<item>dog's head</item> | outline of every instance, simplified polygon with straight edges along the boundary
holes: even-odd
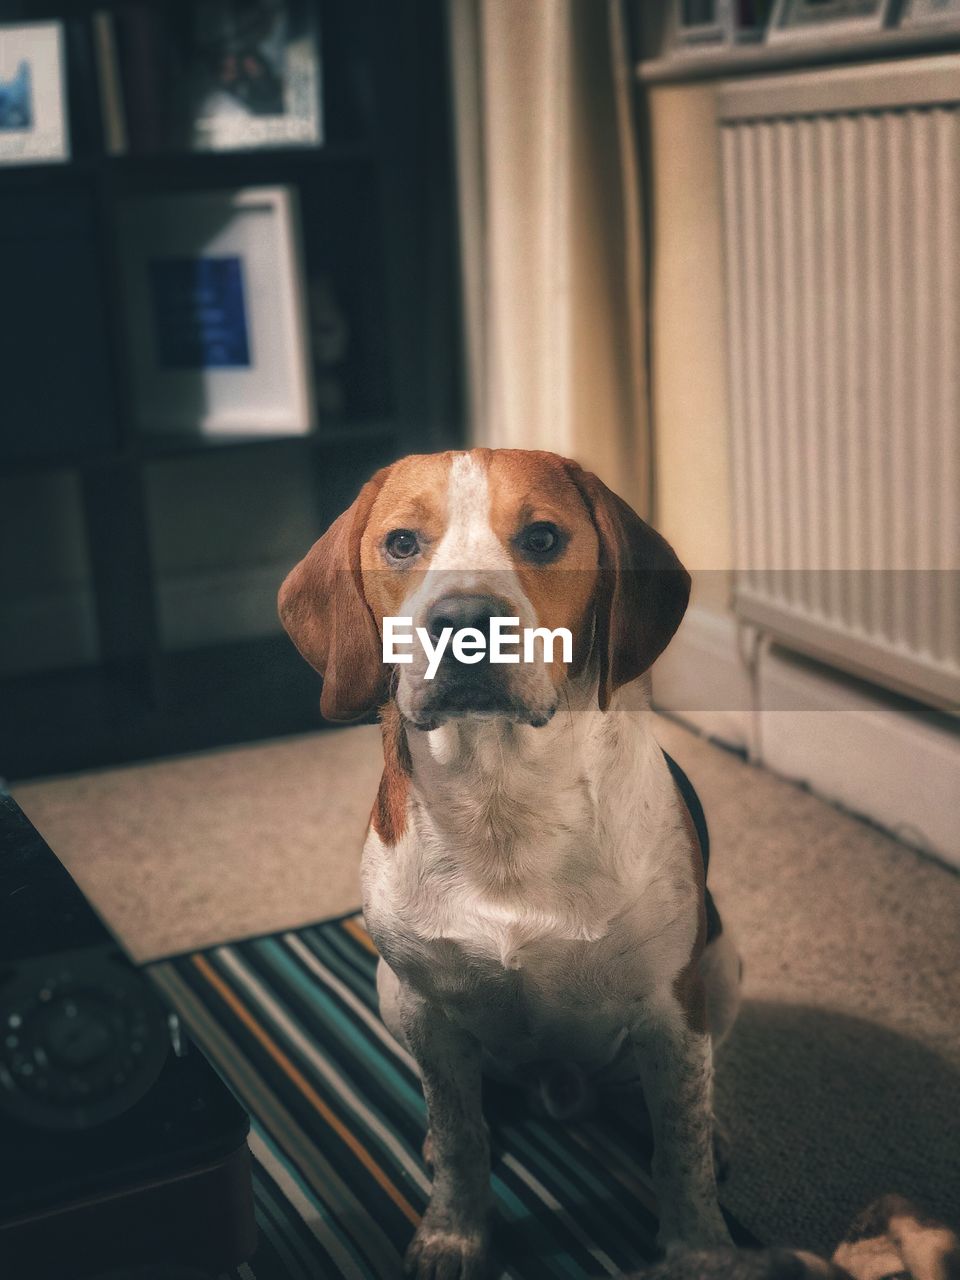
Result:
[[[424,729],[464,715],[502,715],[537,726],[553,716],[564,681],[588,668],[598,683],[598,702],[605,711],[615,691],[643,674],[669,642],[685,612],[691,580],[668,544],[600,481],[573,462],[543,451],[481,450],[408,457],[377,473],[286,579],[278,597],[281,620],[302,654],[325,678],[320,708],[329,720],[361,718],[386,698],[395,671],[397,704],[408,719]],[[449,642],[429,679],[430,645],[435,650],[443,635],[473,629],[488,637],[491,618],[518,619],[510,633],[567,630],[573,644],[564,662],[559,641],[552,647],[530,635],[532,661],[524,661],[523,644],[503,647],[510,660],[493,663],[486,649],[458,659]],[[384,618],[409,618],[413,634],[424,637],[405,650],[412,659],[393,668],[382,660]]]

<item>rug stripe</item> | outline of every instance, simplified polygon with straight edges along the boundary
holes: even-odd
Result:
[[[358,1280],[399,1276],[400,1259],[427,1200],[430,1183],[419,1152],[427,1119],[415,1063],[380,1021],[375,982],[377,952],[358,915],[154,965],[162,989],[255,1119],[251,1141],[261,1245],[248,1274],[238,1268],[227,1280],[312,1280],[329,1275]],[[492,1084],[485,1094],[493,1148],[492,1188],[498,1208],[498,1233],[512,1280],[542,1280],[559,1275],[573,1280],[640,1267],[654,1257],[656,1207],[648,1172],[650,1137],[611,1115],[568,1126],[527,1115],[516,1092]]]
[[[526,1175],[526,1171],[522,1169],[516,1170],[520,1180],[533,1196],[549,1209],[551,1213],[555,1210],[555,1200],[545,1193],[540,1183],[536,1180]],[[424,1112],[422,1096],[411,1091],[409,1097],[421,1125],[423,1124]],[[572,1239],[568,1243],[576,1250],[577,1237],[575,1232],[571,1232]],[[519,1203],[521,1217],[528,1211],[520,1201]],[[426,1194],[429,1184],[424,1176],[423,1183],[423,1189]],[[257,998],[263,1000],[262,992],[256,992]],[[289,1025],[284,1028],[290,1037],[291,1033]],[[579,1270],[574,1267],[575,1274],[580,1274]],[[399,1051],[398,1045],[390,1047]],[[262,950],[262,943],[257,947]],[[315,1056],[315,1049],[310,1056]],[[292,1036],[296,1038],[295,1031]]]
[[[284,940],[299,960],[327,986],[339,995],[344,1004],[370,1029],[375,1037],[406,1066],[411,1075],[416,1078],[419,1073],[411,1055],[399,1045],[380,1019],[372,1011],[334,972],[323,963],[317,953],[308,946],[295,934],[284,934]]]
[[[386,1049],[406,1070],[391,1072],[389,1098],[396,1082],[405,1083],[419,1110],[421,1123],[426,1117],[418,1076],[412,1060],[396,1043],[383,1024],[379,1024],[379,1036],[374,1032],[377,1022],[372,1013],[364,1008],[362,1018],[353,1006],[342,998],[337,988],[316,980],[322,976],[322,967],[308,950],[297,950],[278,942],[268,951],[262,948],[255,959],[260,959],[270,972],[261,971],[261,976],[274,982],[280,977],[284,995],[300,997],[291,1003],[300,1021],[314,1030],[322,1029],[327,1033],[324,1044],[331,1057],[339,1060],[342,1070],[353,1072],[357,1066],[357,1054],[361,1055],[362,1065],[375,1085],[380,1081]]]
[[[570,1181],[563,1175],[559,1163],[551,1166],[551,1181],[560,1193],[567,1193],[568,1197],[581,1204],[586,1198],[573,1188]],[[518,1173],[531,1191],[553,1211],[556,1210],[557,1199],[545,1190],[543,1179],[535,1179],[525,1176],[525,1171],[518,1168]],[[388,1047],[395,1056],[405,1058],[409,1061],[409,1056],[389,1037]],[[618,1241],[624,1253],[629,1256],[630,1250],[624,1241],[621,1233],[617,1232]],[[322,966],[316,961],[311,971],[322,977],[324,973]],[[417,1097],[418,1110],[422,1113],[422,1097]],[[372,1015],[364,1010],[364,1016],[372,1019]],[[308,951],[307,960],[314,959]]]
[[[356,1240],[365,1252],[370,1253],[369,1235],[389,1243],[395,1253],[410,1234],[410,1223],[346,1146],[328,1128],[310,1100],[305,1097],[247,1027],[231,1020],[232,1032],[241,1055],[253,1063],[270,1097],[281,1096],[303,1140],[323,1162],[326,1172],[322,1181],[314,1177],[310,1165],[300,1161],[320,1199],[331,1200],[337,1195],[348,1201],[343,1217],[349,1224],[357,1223]],[[206,988],[207,997],[215,1002],[217,1011],[222,1013],[223,1007],[216,993]],[[414,1186],[410,1186],[415,1198],[425,1203],[426,1197]],[[336,1100],[328,1096],[323,1099],[331,1110],[336,1111]],[[325,1084],[319,1079],[314,1082],[315,1091],[322,1094]],[[228,975],[220,974],[223,981],[229,983]],[[194,979],[204,986],[203,980],[196,975]],[[243,993],[234,992],[239,1000]]]
[[[571,1131],[570,1138],[596,1159],[599,1168],[612,1174],[617,1180],[646,1209],[652,1220],[656,1222],[657,1204],[652,1185],[645,1179],[643,1167],[628,1158],[625,1153],[606,1137],[595,1124]]]
[[[352,1025],[352,1031],[364,1041],[364,1056],[376,1078],[384,1077],[391,1089],[401,1089],[414,1103],[420,1114],[422,1126],[425,1115],[419,1072],[411,1056],[394,1038],[379,1018],[379,1013],[370,1007],[363,998],[364,993],[354,990],[331,975],[335,981],[328,994],[333,1001],[340,1000],[343,1014]],[[317,942],[311,942],[310,947],[299,945],[294,953],[311,976],[325,982],[324,974],[330,973],[323,962],[338,963],[336,956],[329,950],[318,950]],[[384,1076],[384,1065],[389,1066],[389,1072]],[[346,995],[352,995],[348,1003]],[[369,976],[366,985],[370,987]]]
[[[553,1154],[560,1158],[555,1161],[546,1156],[550,1170],[549,1180],[557,1193],[582,1205],[587,1198],[571,1182],[563,1171],[564,1164],[570,1172],[577,1169],[576,1160],[569,1160],[569,1154],[555,1148]],[[296,935],[286,935],[284,940],[299,955],[306,954],[306,962],[314,974],[329,983],[332,976],[308,949],[303,947]],[[380,1028],[386,1045],[395,1056],[403,1058],[412,1065],[412,1061],[367,1009],[354,999],[351,1007],[374,1025]],[[617,1205],[617,1217],[629,1233],[631,1228],[636,1232],[637,1227],[636,1216],[628,1214],[621,1205]],[[535,1125],[528,1126],[530,1138],[535,1133],[541,1140],[542,1145],[551,1146],[542,1126]],[[618,1246],[629,1256],[630,1249],[621,1230],[616,1232]],[[594,1180],[588,1190],[602,1195],[605,1189],[600,1188]],[[516,1140],[527,1152],[530,1146],[513,1130]],[[609,1231],[611,1224],[607,1222],[602,1225]],[[333,983],[341,987],[337,979],[333,979]]]
[[[351,1249],[347,1238],[333,1229],[294,1172],[287,1166],[266,1135],[254,1130],[250,1143],[252,1153],[264,1172],[272,1179],[279,1193],[283,1195],[309,1231],[321,1245],[324,1253],[331,1263],[331,1274],[339,1274],[350,1280],[364,1280],[363,1262]]]
[[[358,945],[354,939],[340,928],[334,929],[313,928],[303,931],[302,936],[307,945],[326,948],[338,957],[360,999],[376,1011],[376,990],[370,984],[371,967],[375,971],[378,957],[374,957],[372,966],[370,954]]]
[[[357,916],[343,920],[341,927],[374,957],[378,959],[378,953],[375,945]]]
[[[288,960],[295,974],[293,991],[284,993],[300,999],[291,999],[290,1005],[309,1034],[322,1040],[326,1052],[340,1064],[342,1071],[349,1071],[358,1088],[362,1083],[380,1105],[380,1110],[402,1125],[409,1112],[410,1141],[415,1144],[426,1123],[426,1111],[418,1076],[411,1069],[412,1061],[381,1024],[382,1039],[372,1036],[366,1023],[354,1015],[351,1008],[342,1004],[334,990],[318,989],[317,970],[304,968],[297,954],[289,953]],[[403,1108],[398,1109],[398,1093],[402,1095]],[[364,1017],[373,1021],[373,1015],[367,1012]]]
[[[300,1173],[330,1222],[352,1225],[356,1246],[366,1259],[373,1275],[395,1275],[400,1264],[400,1246],[386,1235],[377,1221],[324,1157],[317,1145],[300,1127],[258,1074],[253,1071],[237,1044],[224,1034],[214,1016],[208,1015],[194,992],[174,975],[160,975],[161,984],[193,1035],[244,1104],[274,1137],[293,1173]],[[184,966],[185,974],[197,980],[193,966]]]
[[[274,1203],[263,1183],[255,1179],[255,1202],[259,1211],[257,1217],[261,1241],[265,1235],[284,1270],[278,1274],[290,1276],[290,1280],[312,1280],[316,1275],[316,1267],[309,1268],[298,1246],[296,1234],[284,1219],[284,1215]],[[256,1253],[262,1252],[259,1246]]]
[[[617,1275],[621,1270],[604,1251],[592,1243],[576,1222],[564,1209],[558,1200],[546,1190],[536,1177],[512,1154],[508,1154],[503,1157],[505,1163],[517,1173],[558,1217],[579,1243],[610,1275]]]
[[[610,1184],[608,1162],[595,1157],[583,1136],[596,1134],[598,1126],[594,1120],[583,1124],[553,1128],[544,1124],[523,1126],[527,1140],[538,1148],[553,1152],[562,1168],[582,1184],[594,1198],[604,1198],[617,1204],[628,1239],[637,1232],[638,1224],[652,1249],[657,1229],[656,1203],[649,1188],[638,1180],[628,1194],[623,1195],[620,1182]],[[631,1166],[637,1179],[643,1178],[643,1171],[634,1154]]]
[[[352,1112],[352,1117],[344,1116],[344,1124],[362,1124],[368,1136],[373,1136],[403,1170],[420,1188],[425,1197],[429,1194],[430,1182],[380,1116],[362,1100],[338,1071],[332,1066],[330,1058],[318,1050],[316,1042],[307,1037],[295,1023],[288,1012],[243,963],[237,956],[217,955],[257,1004],[259,1010],[268,1017],[272,1029],[282,1034],[288,1047],[295,1049],[299,1057],[321,1076],[331,1090]],[[293,968],[293,960],[277,956],[278,962],[285,965],[285,978],[298,985],[302,980]],[[386,1178],[385,1171],[378,1165]]]
[[[589,1239],[599,1229],[606,1244],[620,1256],[631,1256],[631,1235],[642,1234],[642,1228],[635,1218],[625,1214],[617,1199],[610,1194],[611,1188],[601,1186],[584,1175],[584,1170],[573,1160],[567,1159],[561,1148],[551,1149],[541,1127],[531,1125],[522,1130],[516,1127],[505,1129],[503,1135],[511,1152],[523,1157],[526,1166],[537,1169],[556,1201],[572,1206]],[[601,1203],[604,1211],[597,1219]]]
[[[238,1018],[260,1042],[292,1082],[312,1105],[407,1218],[414,1225],[419,1222],[419,1216],[399,1190],[390,1181],[355,1136],[320,1098],[315,1089],[292,1062],[285,1052],[272,1040],[203,956],[193,956],[193,963]]]

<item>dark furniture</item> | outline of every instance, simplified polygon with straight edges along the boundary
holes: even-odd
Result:
[[[93,0],[25,2],[5,9],[4,20],[61,18],[67,21],[72,157],[69,163],[0,168],[0,273],[19,306],[16,330],[0,355],[6,396],[0,422],[0,478],[69,468],[80,479],[101,659],[96,666],[0,679],[0,777],[21,778],[307,729],[318,724],[317,681],[280,634],[177,653],[164,650],[158,618],[155,561],[145,500],[145,470],[168,458],[221,459],[226,451],[252,458],[283,450],[313,476],[318,531],[337,515],[371,471],[400,455],[456,445],[460,438],[460,361],[454,205],[443,7],[439,0],[398,7],[369,0],[319,0],[326,140],[320,147],[207,154],[176,153],[109,156],[104,146],[90,25]],[[295,184],[301,203],[307,272],[331,275],[352,334],[343,376],[345,411],[338,420],[325,413],[314,436],[211,441],[145,437],[135,432],[115,239],[118,205],[129,196],[262,184]]]
[[[204,1058],[162,1007],[144,977],[129,963],[61,864],[10,797],[0,792],[0,1148],[0,1273],[9,1280],[81,1280],[119,1267],[148,1263],[195,1267],[215,1274],[250,1257],[256,1241],[246,1115]]]

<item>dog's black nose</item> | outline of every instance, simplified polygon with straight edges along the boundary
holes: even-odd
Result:
[[[490,618],[515,616],[504,601],[485,594],[451,594],[442,597],[435,602],[427,618],[427,632],[434,642],[439,640],[444,630],[450,628],[455,633],[465,628],[476,628],[488,636]]]

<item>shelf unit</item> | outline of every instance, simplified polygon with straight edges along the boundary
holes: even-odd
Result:
[[[55,205],[89,210],[89,248],[101,288],[105,338],[101,376],[109,409],[91,437],[46,437],[43,449],[24,448],[10,424],[0,431],[0,476],[15,484],[45,471],[72,471],[80,486],[101,656],[94,669],[42,673],[0,680],[0,775],[19,777],[306,729],[319,723],[316,678],[281,637],[212,647],[209,653],[165,651],[158,617],[157,578],[145,493],[147,469],[186,460],[286,450],[313,473],[318,523],[332,520],[368,473],[403,453],[449,447],[462,440],[455,215],[442,0],[426,0],[414,8],[378,5],[375,0],[316,0],[322,38],[325,144],[235,152],[109,156],[104,151],[92,67],[89,16],[103,0],[49,0],[43,12],[31,3],[29,19],[60,18],[66,22],[71,63],[69,103],[75,156],[67,163],[0,168],[0,220]],[[117,207],[128,196],[258,185],[292,184],[300,191],[307,275],[330,274],[351,329],[350,351],[342,372],[346,411],[307,436],[247,435],[229,438],[145,437],[134,429],[115,232]],[[209,663],[215,651],[222,671],[239,673],[211,700]],[[276,698],[277,672],[300,699]],[[237,716],[233,701],[249,701],[250,714]],[[201,680],[206,718],[195,715]],[[57,281],[36,281],[53,296]],[[93,726],[84,743],[83,717]]]

